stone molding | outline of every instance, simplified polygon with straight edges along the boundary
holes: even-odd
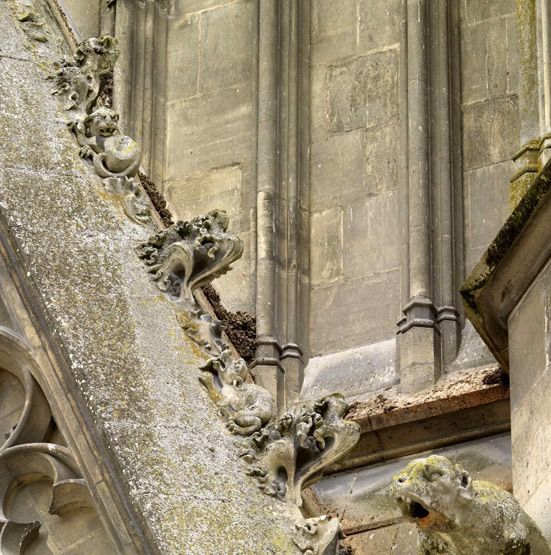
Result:
[[[2,379],[2,396],[5,401],[9,400],[11,410],[17,414],[15,423],[10,430],[6,428],[10,419],[4,415],[0,421],[4,437],[0,452],[0,552],[18,554],[45,541],[44,534],[53,543],[63,545],[63,532],[55,526],[51,527],[45,514],[22,523],[19,517],[11,517],[21,501],[21,492],[33,499],[39,492],[35,488],[47,480],[51,498],[46,509],[48,515],[56,515],[60,521],[69,516],[77,527],[80,511],[91,511],[97,515],[95,504],[79,466],[60,433],[55,436],[51,433],[55,426],[49,404],[40,386],[31,373],[31,368],[38,372],[38,364],[33,361],[25,341],[17,334],[2,325],[0,331],[0,366],[4,375],[10,375],[12,379]],[[13,404],[19,395],[19,388],[23,389],[24,397],[19,404]],[[82,534],[90,533],[83,525]]]
[[[509,370],[508,336],[508,317],[516,304],[532,282],[538,272],[551,255],[550,228],[551,214],[550,190],[551,180],[551,162],[548,162],[533,180],[530,186],[462,286],[461,291],[467,316],[490,349],[505,372]]]
[[[308,253],[309,199],[309,94],[310,32],[311,0],[292,0],[288,2],[258,2],[258,85],[256,173],[257,187],[256,210],[256,301],[257,337],[254,370],[255,378],[275,396],[279,407],[289,407],[298,399],[303,379],[304,366],[308,350],[308,327],[300,324],[307,318],[309,298],[309,257]]]
[[[403,53],[401,59],[403,75],[400,98],[404,156],[402,164],[402,178],[406,184],[400,198],[404,214],[402,225],[404,235],[402,256],[403,266],[407,269],[402,285],[403,295],[402,299],[404,318],[398,322],[397,358],[405,391],[417,391],[435,384],[445,366],[453,361],[458,352],[459,314],[455,307],[459,301],[456,282],[462,278],[461,242],[463,238],[453,230],[462,228],[461,199],[461,161],[457,154],[461,140],[459,89],[459,45],[456,30],[458,23],[458,6],[453,2],[444,1],[435,6],[427,0],[417,0],[404,5],[403,15],[405,22],[401,48]],[[409,363],[420,358],[421,364]]]

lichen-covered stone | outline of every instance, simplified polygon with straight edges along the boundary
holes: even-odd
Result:
[[[406,518],[416,523],[419,530],[419,553],[423,555],[437,554],[464,555],[526,555],[533,554],[544,555],[551,554],[551,549],[536,525],[510,493],[488,482],[472,481],[470,475],[459,465],[454,465],[445,457],[433,455],[423,459],[417,459],[408,464],[406,468],[392,480],[391,494]]]
[[[78,156],[73,137],[67,132],[62,102],[51,94],[47,67],[28,53],[25,35],[17,31],[19,57],[0,57],[0,127],[4,137],[11,137],[0,146],[0,222],[2,235],[13,247],[38,305],[34,306],[66,363],[67,396],[89,420],[95,439],[110,455],[96,464],[125,490],[128,501],[156,550],[169,554],[242,553],[293,554],[298,551],[292,540],[294,523],[283,503],[262,494],[244,474],[244,466],[233,444],[234,437],[226,430],[199,379],[203,355],[186,340],[175,317],[172,304],[153,285],[133,249],[155,231],[130,222],[93,171]],[[12,134],[14,118],[25,122],[25,127]],[[6,16],[6,6],[0,3],[0,16]],[[84,437],[75,437],[76,448]],[[32,152],[38,142],[39,156]],[[70,401],[58,399],[60,406]],[[131,529],[136,523],[123,523]]]

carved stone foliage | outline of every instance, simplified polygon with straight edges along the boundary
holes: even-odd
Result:
[[[304,553],[311,555],[341,555],[347,552],[341,543],[342,533],[338,521],[323,517],[305,520],[301,512],[303,488],[320,477],[325,467],[338,459],[356,444],[360,435],[359,425],[344,419],[350,407],[341,395],[335,394],[302,405],[276,418],[276,407],[272,395],[265,389],[255,384],[243,359],[234,357],[230,348],[223,342],[220,323],[202,310],[193,295],[194,290],[228,271],[231,265],[243,253],[243,245],[240,239],[227,233],[228,219],[224,211],[216,210],[187,222],[179,221],[159,232],[137,248],[137,253],[147,267],[159,289],[175,303],[178,320],[189,338],[213,355],[201,368],[200,382],[204,385],[231,433],[242,437],[238,443],[241,457],[247,464],[246,473],[254,478],[263,492],[287,504],[296,524],[295,544]]]
[[[0,429],[5,441],[0,448],[0,553],[13,554],[31,553],[80,554],[105,552],[110,553],[115,550],[100,521],[95,509],[87,486],[70,450],[63,444],[63,439],[53,420],[46,398],[31,373],[31,369],[36,367],[23,342],[14,334],[2,328],[0,335]]]
[[[219,356],[211,359],[200,368],[205,372],[200,379],[201,383],[206,387],[211,397],[226,420],[227,427],[232,433],[247,436],[259,431],[262,427],[267,425],[275,416],[275,406],[273,398],[267,390],[252,383],[246,383],[250,379],[248,367],[243,359],[232,359],[229,348],[225,348]]]
[[[302,503],[301,491],[306,484],[320,477],[324,468],[341,457],[357,443],[360,435],[359,424],[344,419],[350,407],[341,394],[332,394],[288,412],[249,437],[243,445],[241,456],[250,465],[246,472],[255,478],[260,489],[269,495],[289,501],[300,507]]]
[[[121,133],[118,125],[119,117],[118,113],[102,104],[102,96],[111,77],[114,66],[119,55],[117,39],[106,35],[98,38],[91,38],[81,43],[74,56],[65,58],[57,67],[57,71],[54,77],[55,87],[54,93],[64,99],[64,109],[74,114],[68,124],[80,147],[79,155],[92,164],[98,176],[103,178],[106,189],[118,198],[126,215],[135,223],[144,224],[150,221],[150,204],[143,190],[134,178],[138,172],[141,159],[141,148],[132,138]]]
[[[293,541],[300,551],[306,555],[349,555],[351,551],[342,541],[344,536],[338,519],[323,515],[324,516],[306,519],[304,523],[296,524],[296,532]]]
[[[159,289],[164,292],[173,300],[177,300],[194,307],[193,290],[226,273],[230,268],[231,264],[240,257],[243,251],[243,244],[240,238],[227,233],[228,218],[224,210],[214,210],[203,216],[197,217],[190,221],[179,221],[156,234],[138,248],[138,254],[153,275]]]
[[[65,101],[64,110],[73,111],[83,117],[90,112],[100,93],[101,88],[105,81],[112,73],[114,66],[119,55],[118,42],[116,38],[106,35],[98,38],[94,37],[81,42],[73,56],[67,56],[55,66],[56,72],[52,78],[55,84],[53,94],[60,96]]]
[[[44,43],[49,41],[48,32],[45,26],[46,23],[42,7],[37,0],[18,0],[15,5],[15,15],[25,33],[33,40]]]
[[[423,555],[437,553],[460,555],[481,555],[491,553],[518,555],[533,553],[551,555],[551,548],[534,522],[511,494],[491,483],[472,480],[468,472],[459,465],[452,463],[444,457],[433,455],[426,458],[414,460],[400,473],[394,477],[391,487],[391,495],[400,508],[405,518],[417,524],[419,531],[418,552]]]
[[[178,221],[153,236],[137,248],[138,255],[147,267],[159,289],[177,304],[177,318],[186,335],[199,346],[205,348],[210,354],[219,355],[223,348],[222,331],[219,321],[201,309],[194,299],[193,291],[228,271],[232,263],[240,257],[243,251],[243,243],[239,238],[227,233],[228,217],[223,210],[215,210],[189,221]]]

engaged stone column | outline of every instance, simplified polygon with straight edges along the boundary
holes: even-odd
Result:
[[[409,287],[410,301],[402,308],[405,318],[399,322],[398,343],[398,357],[400,372],[400,387],[406,393],[430,387],[440,375],[440,335],[436,321],[436,311],[431,299],[431,242],[429,134],[429,112],[427,91],[429,87],[428,62],[428,19],[427,0],[408,0],[407,5],[407,55],[408,169],[408,185],[409,215],[408,226],[409,250]]]

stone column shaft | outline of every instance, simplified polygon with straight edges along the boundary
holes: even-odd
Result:
[[[407,110],[408,132],[407,159],[408,199],[408,234],[409,300],[403,308],[405,317],[398,325],[397,358],[400,371],[400,386],[403,391],[411,392],[429,387],[434,384],[440,373],[440,336],[436,318],[436,310],[432,302],[431,182],[429,90],[429,0],[407,0],[406,11],[407,39]]]
[[[309,48],[310,0],[289,0],[285,1],[259,0],[258,100],[257,205],[257,349],[252,371],[259,383],[268,384],[272,393],[277,394],[280,407],[291,405],[298,396],[302,384],[303,370],[303,337],[299,320],[305,312],[304,276],[308,274],[307,262],[308,256],[308,210],[303,210],[303,194],[308,201],[308,158],[309,133],[308,120],[309,88],[303,84],[309,80]]]
[[[458,313],[456,309],[455,281],[454,240],[453,187],[461,185],[455,181],[452,139],[460,140],[454,133],[456,127],[453,124],[452,77],[453,65],[451,61],[453,43],[449,31],[449,0],[439,0],[430,9],[431,47],[431,70],[430,101],[433,108],[431,116],[431,165],[432,199],[433,207],[431,220],[433,229],[433,269],[434,281],[431,294],[433,302],[437,304],[436,322],[441,333],[442,364],[450,363],[456,357],[458,345]]]
[[[252,371],[257,383],[267,389],[276,397],[283,387],[283,377],[279,362],[280,346],[275,338],[276,286],[276,242],[275,209],[279,176],[277,155],[278,133],[278,105],[277,82],[278,52],[278,24],[279,2],[271,0],[258,0],[258,87],[257,126],[257,181],[256,226],[257,230],[256,259],[256,299],[257,345]]]
[[[408,154],[409,158],[408,171],[409,195],[409,241],[410,259],[409,288],[411,297],[420,296],[429,297],[431,292],[430,213],[429,129],[428,90],[427,0],[408,0],[408,29],[407,33],[408,43]]]

